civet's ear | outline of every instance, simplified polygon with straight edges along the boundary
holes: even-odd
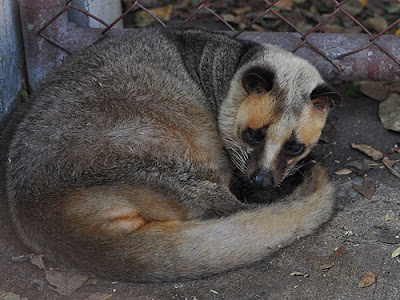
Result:
[[[255,94],[261,95],[268,92],[272,89],[274,81],[275,74],[271,71],[260,67],[250,68],[243,76],[242,79],[242,84],[244,88],[248,94],[257,93]]]
[[[316,87],[311,94],[310,97],[314,105],[314,107],[320,111],[327,112],[342,101],[342,96],[333,88],[325,84],[321,84]]]

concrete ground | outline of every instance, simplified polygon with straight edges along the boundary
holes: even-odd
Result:
[[[395,144],[400,144],[400,134],[386,131],[382,126],[378,117],[378,102],[367,98],[352,98],[346,95],[343,104],[331,113],[330,119],[335,129],[330,143],[319,145],[315,151],[327,168],[332,179],[337,184],[337,210],[333,218],[318,231],[311,236],[302,239],[255,264],[242,268],[200,280],[153,284],[112,282],[99,279],[91,279],[69,296],[63,296],[51,289],[44,271],[20,256],[32,253],[20,243],[11,224],[6,202],[4,177],[5,149],[10,138],[8,133],[4,130],[0,146],[0,299],[20,299],[17,295],[31,299],[131,299],[336,299],[400,299],[400,257],[391,258],[392,253],[400,246],[400,179],[393,176],[382,164],[368,171],[368,176],[376,187],[375,195],[369,200],[353,189],[353,184],[361,184],[362,178],[355,173],[339,176],[332,172],[344,168],[349,162],[367,157],[351,148],[350,143],[367,144],[381,151],[386,155]],[[362,288],[357,285],[368,270],[376,275],[376,280],[371,286]],[[333,251],[340,246],[344,247],[346,253],[342,255]],[[389,154],[391,159],[400,159],[400,154]],[[344,94],[348,87],[342,86],[340,90]],[[292,276],[294,272],[300,272],[298,276]]]

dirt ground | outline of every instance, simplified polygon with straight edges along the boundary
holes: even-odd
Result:
[[[400,245],[400,179],[394,176],[383,166],[377,166],[368,171],[368,176],[376,187],[375,195],[369,200],[353,189],[353,184],[361,184],[362,178],[355,173],[339,176],[332,173],[345,167],[348,162],[367,157],[351,148],[350,143],[367,144],[381,151],[386,155],[395,144],[400,144],[400,134],[386,131],[382,126],[378,117],[378,102],[365,97],[353,98],[345,95],[348,86],[338,87],[345,96],[343,104],[331,112],[330,119],[335,129],[330,143],[319,145],[315,151],[327,168],[331,177],[337,188],[337,210],[332,219],[313,235],[302,239],[255,264],[222,274],[199,280],[152,284],[112,282],[99,279],[91,279],[69,296],[64,296],[52,290],[46,278],[45,271],[18,257],[32,253],[18,239],[12,226],[6,202],[5,187],[5,151],[10,138],[7,130],[3,130],[0,146],[0,299],[23,299],[112,299],[364,299],[400,299],[400,259],[390,257]],[[376,274],[376,281],[371,286],[362,288],[358,287],[360,280],[368,270]],[[334,257],[334,249],[344,246],[346,253],[341,256],[336,252]],[[389,154],[390,159],[400,159],[400,154]],[[300,272],[298,276],[292,276],[294,272]]]

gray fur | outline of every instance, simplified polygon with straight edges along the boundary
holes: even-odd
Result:
[[[57,69],[33,100],[31,108],[19,126],[9,151],[7,173],[9,206],[18,232],[27,245],[51,259],[112,279],[148,281],[199,277],[253,262],[315,229],[329,218],[333,206],[332,187],[327,181],[323,170],[317,167],[302,186],[289,198],[277,204],[250,210],[233,196],[223,182],[232,175],[234,166],[227,153],[240,152],[244,161],[238,165],[245,165],[247,157],[236,134],[235,113],[245,96],[239,80],[246,70],[253,66],[264,66],[276,72],[276,84],[271,92],[287,114],[297,115],[308,102],[312,90],[323,81],[316,70],[304,61],[278,48],[235,40],[223,35],[194,30],[180,31],[148,29],[109,39],[82,52]],[[113,235],[101,227],[106,220],[99,217],[105,211],[120,207],[136,207],[136,199],[123,197],[134,188],[154,191],[167,202],[188,213],[181,219],[170,219],[171,230],[166,230],[163,224],[168,221],[160,217],[160,227],[144,227],[123,235]],[[190,138],[203,147],[209,163],[191,158]],[[80,210],[70,206],[77,196],[83,197]]]

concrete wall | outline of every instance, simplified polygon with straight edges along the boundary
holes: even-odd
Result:
[[[0,0],[0,128],[5,117],[15,103],[15,100],[22,87],[22,71],[24,59],[22,36],[21,35],[20,22],[18,4],[16,0]]]

